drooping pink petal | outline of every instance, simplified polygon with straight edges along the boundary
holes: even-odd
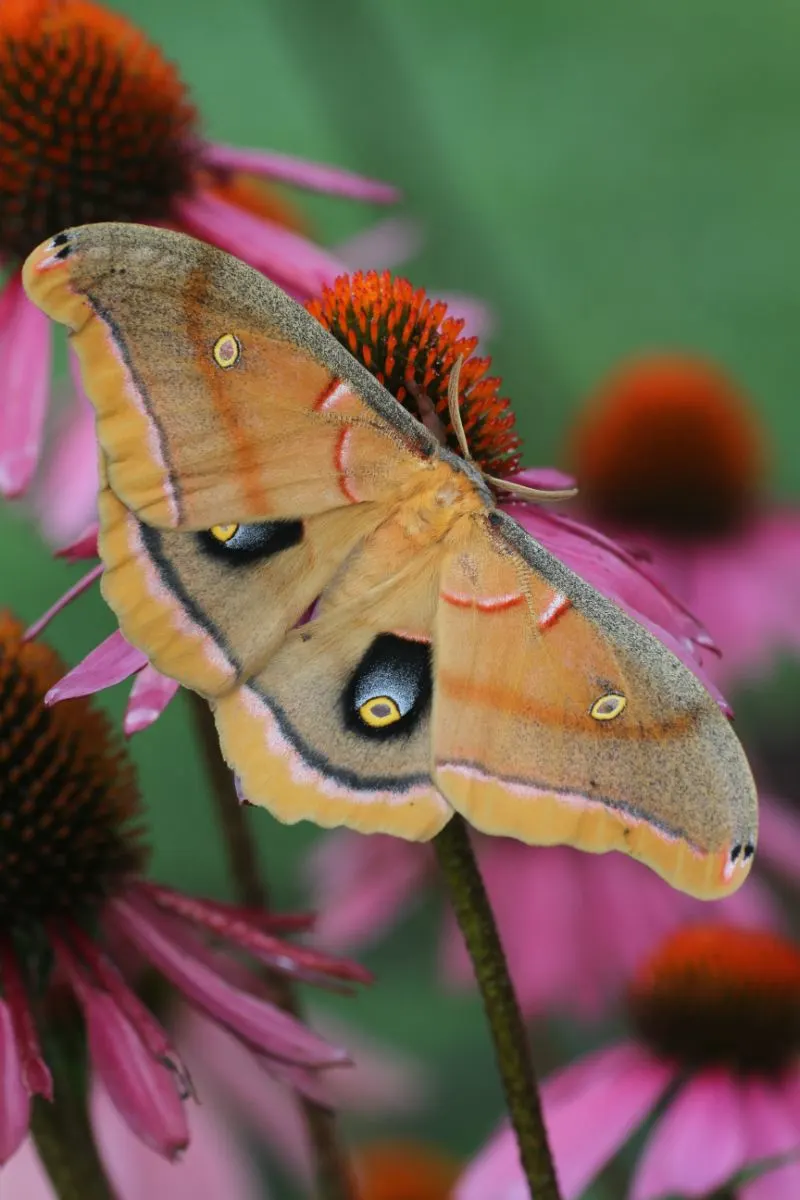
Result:
[[[527,467],[508,476],[510,482],[537,489],[546,490],[565,490],[577,487],[577,482],[574,477],[554,467],[545,466],[543,467]]]
[[[315,928],[315,938],[320,944],[340,949],[370,942],[383,934],[405,903],[412,900],[432,865],[429,853],[422,847],[380,834],[367,836],[347,831],[335,831],[317,843],[305,867],[305,873],[312,891],[318,916]]]
[[[331,254],[301,235],[265,218],[256,216],[215,195],[204,193],[177,202],[180,216],[188,231],[216,244],[260,270],[292,292],[311,296],[343,272],[343,265]]]
[[[338,244],[335,249],[336,256],[341,260],[346,271],[391,270],[417,255],[422,249],[425,239],[420,222],[406,216],[391,216],[357,233],[346,241]]]
[[[95,1079],[91,1097],[91,1115],[99,1150],[118,1200],[268,1200],[267,1194],[257,1177],[244,1148],[237,1142],[236,1134],[228,1115],[211,1102],[193,1105],[189,1113],[190,1143],[178,1161],[170,1162],[143,1146],[120,1115],[100,1081]],[[9,1200],[28,1200],[27,1195],[9,1195]]]
[[[122,726],[127,737],[145,730],[159,718],[179,689],[178,682],[162,674],[153,665],[147,664],[134,678]]]
[[[9,1008],[5,1001],[0,1000],[0,1165],[5,1164],[17,1151],[27,1135],[30,1118],[30,1094],[23,1081],[23,1069]]]
[[[88,695],[119,683],[144,667],[147,663],[146,656],[127,642],[119,631],[115,631],[86,656],[78,665],[70,670],[45,696],[45,703],[49,705],[74,697]]]
[[[78,538],[96,514],[98,486],[98,455],[94,411],[85,393],[76,355],[70,354],[70,363],[74,393],[67,412],[60,422],[54,445],[45,460],[40,482],[37,486],[36,507],[46,537],[55,545]]]
[[[267,1144],[291,1174],[310,1182],[310,1155],[305,1129],[296,1100],[276,1076],[272,1064],[268,1075],[260,1061],[227,1031],[184,1006],[180,1011],[175,1037],[187,1060],[192,1063],[199,1094],[213,1103],[216,1097],[226,1110]],[[354,1066],[348,1070],[317,1074],[318,1099],[338,1109],[370,1115],[408,1114],[423,1104],[429,1092],[430,1080],[420,1065],[365,1040],[362,1034],[331,1020],[326,1014],[312,1012],[313,1023],[331,1038],[350,1047]],[[286,1068],[285,1083],[296,1089],[298,1068]],[[301,1089],[308,1094],[306,1078]]]
[[[184,1150],[190,1138],[183,1102],[178,1092],[176,1076],[168,1067],[153,1059],[134,1029],[108,994],[87,986],[81,999],[88,1030],[89,1051],[93,1067],[117,1110],[133,1133],[149,1148],[171,1160]]]
[[[91,521],[75,540],[59,548],[56,552],[56,557],[64,558],[71,562],[83,559],[98,557],[98,546],[97,542],[99,529],[97,521]]]
[[[490,307],[476,297],[463,293],[443,292],[439,291],[435,293],[447,306],[447,317],[464,321],[464,327],[463,332],[464,336],[475,337],[483,340],[489,338],[494,331],[495,323],[495,317]]]
[[[51,335],[48,318],[29,300],[23,291],[20,274],[16,272],[10,276],[0,297],[0,462],[0,493],[8,497],[18,496],[26,489],[34,473],[39,457],[50,386],[51,358]]]
[[[675,1070],[633,1043],[624,1043],[604,1049],[572,1064],[543,1083],[542,1097],[545,1119],[564,1200],[575,1200],[652,1110],[675,1076]],[[521,1170],[515,1136],[505,1124],[471,1163],[457,1185],[455,1200],[521,1200],[527,1193]]]
[[[89,1053],[93,1069],[107,1090],[117,1110],[137,1137],[152,1150],[173,1160],[188,1144],[188,1128],[179,1087],[183,1088],[183,1077],[174,1071],[146,1045],[111,993],[94,986],[72,949],[56,931],[50,930],[59,968],[63,971],[82,1010],[87,1029]],[[149,1037],[151,1027],[146,1026]]]
[[[53,619],[77,597],[93,585],[101,576],[103,568],[100,563],[83,576],[71,587],[36,621],[25,631],[25,640],[33,640],[48,626]]]
[[[371,973],[356,963],[346,959],[336,958],[325,952],[308,947],[287,942],[266,931],[260,922],[253,921],[234,906],[188,896],[173,889],[148,882],[138,887],[137,909],[143,915],[148,915],[148,903],[153,902],[158,907],[223,938],[268,965],[274,970],[301,977],[304,970],[345,980],[369,983],[373,981]]]
[[[300,1065],[312,1067],[328,1067],[348,1063],[349,1057],[345,1050],[333,1047],[296,1019],[281,1011],[272,1004],[234,986],[186,949],[187,941],[184,935],[180,944],[168,935],[169,924],[165,921],[143,916],[129,900],[116,900],[112,906],[115,922],[123,935],[194,1004],[209,1016],[266,1054]]]
[[[649,1139],[636,1170],[631,1200],[659,1200],[674,1193],[688,1197],[706,1196],[729,1180],[747,1161],[747,1131],[744,1124],[742,1093],[736,1082],[724,1070],[712,1069],[697,1075],[686,1084],[667,1110]]]
[[[255,149],[239,148],[219,143],[206,143],[201,156],[205,165],[226,171],[239,171],[291,184],[304,189],[381,204],[391,204],[402,198],[399,190],[392,185],[356,174],[341,168],[320,164],[278,152]]]
[[[3,936],[0,940],[0,971],[8,1014],[10,1018],[19,1061],[22,1082],[30,1096],[40,1095],[52,1103],[53,1097],[53,1083],[51,1073],[44,1059],[37,1028],[28,997],[26,985],[16,952],[10,938]]]

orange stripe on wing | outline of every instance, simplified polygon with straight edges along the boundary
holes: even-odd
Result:
[[[353,430],[344,428],[337,438],[334,453],[334,465],[337,473],[340,490],[349,502],[358,503],[360,498],[349,485],[347,469],[345,463],[347,447],[347,442]]]
[[[543,613],[539,616],[538,625],[539,629],[543,631],[548,629],[555,625],[562,615],[570,609],[572,605],[571,600],[563,594],[555,592],[550,603]]]

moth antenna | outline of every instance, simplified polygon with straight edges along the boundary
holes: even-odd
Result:
[[[538,501],[555,502],[570,499],[578,495],[578,487],[559,489],[540,489],[491,476],[484,473],[483,477],[495,490]]]
[[[451,371],[448,387],[448,408],[450,417],[463,457],[468,461],[473,461],[467,440],[461,416],[459,404],[459,397],[460,373],[464,357],[460,355],[457,359]]]

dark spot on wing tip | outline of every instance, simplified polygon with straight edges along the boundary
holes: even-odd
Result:
[[[59,260],[66,260],[72,253],[72,245],[66,245],[55,253],[54,257]]]
[[[733,864],[738,860],[743,848],[741,844],[737,844],[732,847],[730,854],[730,860]]]
[[[754,855],[755,851],[755,847],[752,842],[748,842],[745,846],[743,852],[743,861],[747,861]]]
[[[51,246],[54,247],[65,246],[69,241],[69,234],[64,231],[53,237],[51,241]]]
[[[496,527],[503,524],[503,516],[498,512],[493,510],[488,515],[488,520],[491,525]]]

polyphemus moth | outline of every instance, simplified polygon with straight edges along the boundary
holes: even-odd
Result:
[[[443,448],[315,319],[266,278],[223,252],[178,233],[132,225],[96,224],[64,231],[32,252],[24,268],[24,285],[35,304],[69,328],[96,416],[101,468],[99,510],[103,592],[127,638],[160,670],[207,698],[213,709],[223,751],[248,797],[287,823],[302,819],[417,840],[431,839],[457,811],[479,830],[540,845],[563,843],[596,852],[620,850],[645,862],[677,888],[709,899],[735,890],[749,871],[756,841],[757,805],[748,764],[728,721],[696,678],[650,634],[551,555],[496,506],[492,491],[475,466]]]

